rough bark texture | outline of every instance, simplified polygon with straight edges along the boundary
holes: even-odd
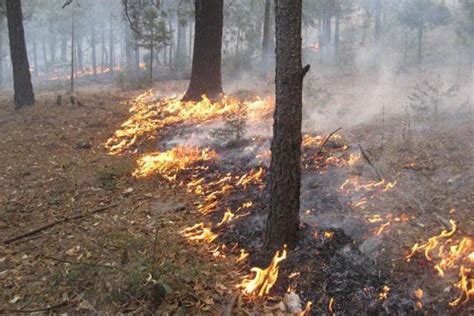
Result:
[[[221,58],[223,25],[223,0],[195,0],[195,31],[191,81],[183,100],[200,100],[202,95],[206,95],[211,98],[217,98],[222,92],[221,69]]]
[[[301,48],[302,44],[301,31],[302,0],[276,0],[276,106],[274,114],[273,139],[271,146],[272,155],[270,169],[270,192],[271,196],[270,211],[267,222],[266,237],[266,246],[271,249],[281,247],[284,243],[293,248],[297,243],[299,238],[299,207],[301,171],[300,167],[301,161],[302,91],[303,77],[309,69],[309,65],[302,69],[301,62]]]
[[[17,108],[34,104],[34,96],[28,59],[24,37],[23,20],[21,4],[21,0],[10,0],[6,2],[10,46],[11,58],[13,66],[14,92],[14,100]]]

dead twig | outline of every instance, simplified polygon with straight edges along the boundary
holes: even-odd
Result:
[[[13,313],[32,313],[48,311],[54,310],[54,309],[68,305],[69,303],[68,301],[64,301],[59,303],[51,305],[50,305],[44,308],[32,309],[27,309],[23,310],[19,309],[0,309],[0,314]]]
[[[3,241],[4,244],[9,244],[18,240],[28,237],[37,233],[45,230],[57,225],[71,220],[83,218],[83,217],[97,213],[119,205],[119,203],[112,204],[100,207],[86,213],[73,215],[74,216],[68,216],[64,218],[44,224],[36,228],[30,230],[26,232],[9,238]]]
[[[372,167],[376,174],[379,181],[382,181],[382,178],[378,170],[373,163],[372,163],[370,159],[360,144],[358,144],[358,146],[360,150],[362,155],[368,164]]]
[[[341,127],[339,127],[339,128],[332,132],[326,137],[322,143],[318,152],[316,156],[317,157],[319,157],[322,152],[324,147],[331,137],[343,128]]]

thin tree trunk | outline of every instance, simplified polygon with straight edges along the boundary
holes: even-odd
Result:
[[[97,58],[96,51],[97,41],[96,30],[94,22],[91,22],[91,56],[92,72],[95,79],[97,76]]]
[[[302,110],[302,93],[303,79],[310,66],[302,67],[301,62],[301,28],[302,0],[276,0],[276,106],[274,114],[273,137],[271,148],[272,155],[270,169],[270,210],[267,221],[265,242],[267,247],[272,249],[286,244],[291,247],[295,247],[299,239],[299,206],[301,174]]]
[[[266,73],[270,56],[270,44],[271,22],[271,11],[272,1],[270,0],[266,0],[265,2],[264,21],[263,29],[262,48],[262,61],[263,71],[265,75]]]
[[[4,27],[4,14],[0,15],[0,90],[3,89],[4,81],[3,83],[4,78],[3,74],[4,70],[3,64],[4,60],[4,41],[3,37],[4,31],[3,27]]]
[[[38,64],[37,49],[37,43],[36,36],[34,36],[33,41],[33,50],[34,68],[34,72],[35,76],[38,76],[39,72]]]
[[[60,51],[61,61],[66,61],[67,59],[67,38],[65,33],[63,33],[61,37],[61,44]]]
[[[77,58],[78,68],[79,68],[81,73],[85,72],[84,71],[83,59],[82,42],[82,37],[78,37],[76,41],[77,41]]]
[[[174,37],[173,32],[170,39],[169,52],[169,62],[170,68],[174,68],[173,58],[174,44]],[[171,18],[168,22],[168,26],[169,30],[172,30],[172,25]]]
[[[8,24],[8,28],[10,44],[10,51],[12,64],[14,87],[14,98],[15,106],[18,108],[25,106],[33,105],[35,101],[27,53],[24,34],[22,9],[21,4],[21,0],[10,0],[6,2],[6,7]]]
[[[109,54],[110,60],[109,59],[110,70],[112,74],[114,71],[115,64],[114,47],[113,25],[113,16],[111,13],[110,17],[110,21],[109,40]]]
[[[72,2],[72,6],[71,11],[72,9],[71,39],[71,63],[70,84],[70,90],[72,103],[74,104],[75,99],[74,98],[74,84],[75,64],[75,1],[73,0]]]
[[[178,6],[178,10],[177,33],[176,57],[175,61],[176,68],[179,78],[182,74],[183,67],[186,60],[186,25],[187,21],[181,6]]]
[[[423,54],[423,48],[422,44],[423,40],[423,23],[420,23],[419,27],[418,28],[418,55],[418,63],[422,64]]]
[[[223,25],[223,0],[195,0],[195,30],[194,47],[191,79],[189,87],[182,100],[200,100],[202,95],[206,95],[211,98],[217,98],[222,92],[221,66]]]
[[[44,72],[46,73],[48,69],[48,64],[47,48],[46,39],[43,35],[42,40],[42,48],[43,56],[44,68]]]
[[[337,13],[335,19],[335,28],[334,43],[334,47],[335,53],[334,51],[335,56],[335,60],[337,61],[339,57],[340,36],[340,18],[339,13]]]
[[[106,53],[105,34],[105,22],[102,22],[101,25],[101,73],[104,73],[105,69],[106,61]]]

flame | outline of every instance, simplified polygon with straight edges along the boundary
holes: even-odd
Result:
[[[365,184],[362,184],[359,176],[350,176],[340,187],[341,190],[347,193],[355,192],[359,192],[363,190],[366,191],[381,190],[379,191],[385,192],[390,190],[394,188],[397,182],[397,181],[387,183],[385,179],[378,181],[370,181]]]
[[[236,263],[240,263],[246,261],[249,256],[249,254],[245,249],[241,249],[240,252],[240,254],[236,261]]]
[[[243,175],[236,184],[236,186],[244,186],[244,187],[253,182],[262,182],[263,173],[264,169],[260,167],[257,171],[253,170],[252,171],[248,173]]]
[[[388,222],[383,224],[375,231],[375,235],[379,236],[379,235],[383,234],[382,233],[385,229],[386,228],[392,223]]]
[[[226,223],[230,222],[235,216],[235,215],[232,211],[228,209],[225,213],[222,219],[217,225],[218,227],[224,225]]]
[[[406,258],[407,261],[410,261],[411,257],[412,257],[418,252],[424,251],[425,256],[427,260],[431,261],[432,259],[430,255],[431,251],[436,248],[439,243],[439,240],[443,238],[447,238],[453,236],[457,229],[455,221],[451,220],[450,221],[451,227],[452,227],[451,231],[444,230],[437,236],[436,236],[429,238],[428,242],[420,245],[417,243],[412,247],[412,251],[411,252]]]
[[[330,239],[334,236],[334,232],[326,231],[325,233],[324,231],[324,236],[326,239]]]
[[[310,301],[308,301],[305,307],[305,308],[302,312],[298,313],[297,312],[297,316],[306,316],[310,315],[311,311],[313,307],[313,303]]]
[[[217,158],[217,154],[212,150],[206,148],[202,150],[201,149],[179,146],[171,149],[171,150],[164,152],[157,152],[145,155],[138,159],[138,165],[133,174],[134,177],[139,178],[145,178],[155,174],[159,174],[170,179],[175,179],[176,175],[179,171],[184,170],[193,164],[199,161],[209,161]]]
[[[451,306],[456,306],[467,303],[474,295],[474,279],[471,275],[473,259],[473,254],[472,250],[473,246],[473,240],[469,237],[464,237],[460,239],[452,239],[457,230],[456,222],[450,219],[451,230],[443,230],[439,235],[429,238],[427,242],[421,245],[417,243],[411,248],[411,253],[406,256],[406,260],[410,261],[413,256],[419,252],[423,252],[425,257],[429,261],[435,261],[434,268],[440,277],[444,277],[446,271],[459,267],[459,280],[453,285],[460,290],[459,297],[448,304]],[[435,252],[436,248],[439,251]]]
[[[380,300],[384,300],[388,298],[388,294],[390,290],[390,289],[391,288],[386,285],[384,285],[384,286],[381,293],[379,293],[379,298]]]
[[[247,117],[249,121],[258,121],[267,116],[273,109],[273,103],[271,99],[265,99],[257,98],[252,101],[242,101],[226,96],[224,96],[220,101],[214,102],[202,95],[202,100],[198,102],[183,102],[179,97],[173,96],[157,100],[151,90],[138,96],[132,101],[132,105],[130,109],[130,116],[106,143],[105,146],[110,155],[117,155],[131,150],[141,143],[150,138],[156,137],[156,133],[168,126],[183,123],[205,123],[223,117],[229,113],[235,112],[244,107],[248,113]]]
[[[415,290],[414,294],[417,299],[421,300],[423,296],[423,290],[419,288],[416,290]]]
[[[246,277],[238,287],[243,289],[243,293],[247,295],[251,296],[255,295],[261,297],[268,294],[270,290],[278,279],[279,270],[279,266],[280,262],[286,259],[287,255],[287,249],[286,244],[282,251],[277,251],[275,255],[272,260],[271,264],[265,269],[261,269],[257,267],[252,268],[251,272],[255,273],[253,280]]]
[[[334,313],[334,311],[335,299],[332,297],[331,297],[328,304],[328,309],[330,313]]]
[[[474,294],[474,278],[472,277],[469,278],[468,275],[472,269],[461,266],[459,274],[460,280],[454,284],[458,288],[462,291],[458,298],[448,304],[451,306],[456,306],[462,304],[467,303]]]
[[[207,226],[203,223],[198,223],[193,226],[189,227],[186,228],[181,231],[181,234],[189,240],[192,241],[203,241],[209,243],[213,242],[218,236],[218,235],[212,232],[212,229],[211,225]]]

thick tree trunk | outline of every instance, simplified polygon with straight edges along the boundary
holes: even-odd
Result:
[[[267,68],[269,59],[271,54],[270,47],[271,22],[271,12],[272,0],[266,0],[265,2],[264,21],[263,29],[262,50],[262,63],[264,74],[266,73]]]
[[[182,100],[200,100],[202,95],[206,95],[211,98],[217,98],[222,92],[221,66],[223,25],[223,0],[195,0],[195,30],[194,47],[191,79],[189,87]]]
[[[276,106],[274,114],[273,137],[271,148],[272,155],[270,169],[270,181],[269,186],[271,197],[269,214],[266,229],[266,248],[276,248],[286,244],[291,247],[295,247],[299,239],[299,207],[301,172],[301,148],[302,136],[301,132],[302,122],[302,91],[303,79],[310,66],[302,67],[301,62],[301,28],[302,0],[276,0]]]
[[[7,0],[6,5],[10,45],[10,50],[13,69],[14,91],[14,99],[16,107],[19,108],[24,106],[33,105],[35,101],[30,72],[28,59],[25,42],[23,24],[23,17],[22,13],[21,0]]]
[[[189,25],[189,34],[188,41],[189,39],[188,45],[188,49],[189,47],[188,53],[189,61],[192,61],[193,51],[193,35],[194,27],[192,22],[190,22]]]

